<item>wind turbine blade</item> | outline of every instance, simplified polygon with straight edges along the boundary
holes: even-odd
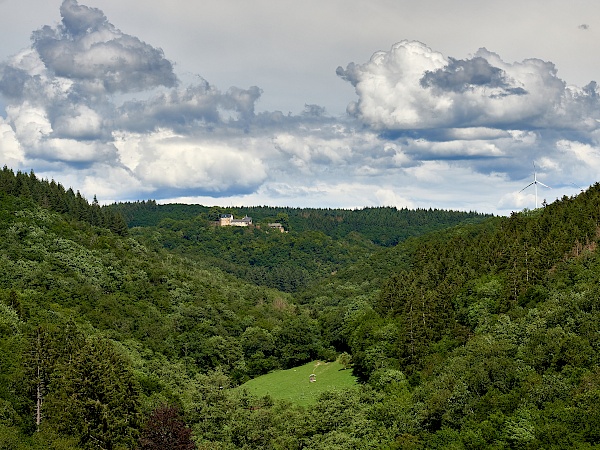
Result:
[[[584,189],[580,186],[572,182],[570,184],[577,188],[581,190],[581,192],[584,192]]]
[[[539,181],[537,181],[537,183],[547,188],[552,189],[552,188]]]
[[[518,192],[521,192],[528,188],[529,187],[535,184],[534,182],[533,182],[529,184],[521,190]]]

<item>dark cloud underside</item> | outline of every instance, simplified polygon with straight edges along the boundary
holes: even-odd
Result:
[[[435,71],[426,71],[420,82],[423,87],[433,87],[445,91],[450,91],[458,93],[463,93],[476,87],[488,87],[494,89],[500,89],[508,95],[523,95],[527,93],[523,88],[511,86],[507,79],[506,74],[503,70],[493,66],[486,60],[481,57],[477,57],[467,60],[458,60],[453,58],[449,58],[449,64],[443,68]]]

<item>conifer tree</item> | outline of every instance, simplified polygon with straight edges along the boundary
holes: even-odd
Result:
[[[92,448],[114,449],[120,446],[132,447],[137,437],[139,418],[139,388],[125,360],[117,353],[109,342],[101,340],[88,341],[71,358],[56,369],[57,377],[52,384],[52,395],[48,396],[49,421],[62,433],[76,436],[84,449]]]

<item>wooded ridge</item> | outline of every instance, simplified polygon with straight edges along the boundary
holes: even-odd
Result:
[[[190,205],[161,205],[150,201],[102,206],[61,185],[4,167],[0,176],[0,447],[9,449],[176,448],[227,449],[322,449],[595,448],[600,442],[600,260],[597,249],[600,226],[600,184],[596,184],[576,197],[564,197],[542,209],[526,210],[505,218],[449,211],[384,208],[341,210],[257,207],[231,209]],[[341,356],[361,382],[358,388],[325,392],[310,408],[267,397],[256,398],[237,385],[274,370],[292,368],[313,360],[332,361]],[[254,224],[281,222],[289,232],[283,234],[264,227],[215,227],[213,221],[222,213],[252,216]]]

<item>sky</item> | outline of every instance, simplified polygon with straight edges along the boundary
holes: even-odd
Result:
[[[408,0],[306,0],[302,2],[287,0],[173,0],[167,3],[155,0],[0,0],[0,164],[57,181],[103,203],[155,199],[160,203],[194,203],[225,206],[259,205],[332,208],[386,207],[451,209],[505,215],[578,193],[600,179],[600,95],[599,80],[600,4],[597,0],[540,1]]]

